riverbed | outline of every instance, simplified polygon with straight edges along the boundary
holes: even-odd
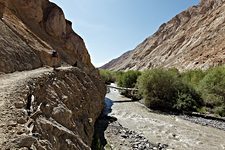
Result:
[[[187,150],[221,150],[225,149],[225,131],[221,130],[211,127],[207,126],[203,126],[183,119],[178,116],[172,115],[163,114],[154,112],[147,108],[142,104],[138,102],[134,102],[129,99],[124,97],[119,94],[118,90],[110,89],[110,92],[106,96],[106,103],[110,103],[110,110],[107,115],[117,119],[117,123],[124,128],[137,134],[141,135],[151,143],[155,144],[155,145],[159,144],[168,145],[166,149]],[[110,130],[106,129],[105,136],[108,143],[117,147],[116,149],[123,149],[117,145],[118,137],[113,135]],[[126,138],[121,138],[125,141],[121,143],[126,143]],[[111,128],[110,124],[107,128]],[[122,148],[124,145],[120,143]],[[129,146],[129,144],[126,145]]]

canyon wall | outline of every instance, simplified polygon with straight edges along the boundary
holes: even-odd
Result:
[[[71,22],[65,19],[64,13],[60,7],[53,3],[46,0],[0,0],[0,128],[0,149],[13,149],[26,150],[31,149],[46,150],[77,149],[84,150],[90,148],[94,131],[94,125],[104,106],[104,97],[106,90],[104,83],[102,82],[98,71],[92,64],[83,39],[73,31]],[[57,50],[59,54],[60,60],[57,65],[63,65],[56,70],[51,69],[52,63],[51,54],[52,50]]]
[[[34,69],[46,65],[51,65],[51,59],[50,54],[53,49],[58,51],[61,59],[61,63],[64,63],[72,65],[77,64],[77,65],[86,69],[87,72],[94,69],[93,65],[91,64],[90,57],[84,43],[83,39],[73,31],[71,22],[65,19],[62,9],[55,4],[46,0],[0,0],[0,9],[1,7],[0,15],[1,19],[0,21],[1,29],[0,49],[1,47],[0,56],[1,61],[0,64],[0,72],[9,72]]]

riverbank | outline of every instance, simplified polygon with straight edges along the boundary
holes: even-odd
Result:
[[[225,121],[222,121],[214,119],[207,119],[203,117],[190,116],[186,115],[180,115],[179,117],[183,119],[194,123],[199,124],[203,126],[208,126],[219,129],[225,131]]]
[[[113,123],[109,123],[104,133],[105,138],[107,142],[112,147],[117,145],[116,149],[124,149],[123,146],[127,145],[126,149],[135,149],[129,141],[133,139],[128,136],[127,138],[123,138],[124,133],[131,133],[133,132],[144,137],[150,144],[155,145],[159,145],[159,143],[163,143],[164,146],[169,146],[164,149],[202,149],[206,150],[219,149],[225,149],[225,140],[224,142],[225,135],[225,131],[216,129],[208,126],[204,126],[185,120],[179,116],[163,114],[153,112],[140,103],[131,101],[131,100],[120,95],[117,90],[111,90],[111,92],[106,95],[107,101],[111,103],[110,110],[107,115],[111,117],[116,118],[117,122]],[[159,149],[157,146],[153,149]],[[120,132],[122,134],[115,134]],[[117,141],[123,141],[120,143]]]
[[[192,113],[181,115],[183,114],[172,114],[172,113],[169,115],[173,115],[185,120],[189,121],[193,123],[199,124],[203,126],[207,126],[215,128],[222,130],[224,130],[225,132],[225,118],[219,117],[209,116],[197,113]],[[162,113],[166,115],[166,113],[158,111],[154,111],[152,112],[158,113]],[[139,101],[139,103],[144,105],[144,101],[142,100]]]

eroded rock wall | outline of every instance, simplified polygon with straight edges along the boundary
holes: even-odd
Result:
[[[81,150],[90,149],[94,128],[94,124],[100,113],[103,107],[103,102],[105,90],[105,86],[100,79],[93,76],[90,76],[78,68],[68,68],[66,69],[61,69],[57,72],[47,72],[22,80],[17,84],[18,88],[12,93],[8,106],[12,108],[11,113],[10,122],[9,120],[5,126],[2,126],[7,134],[4,142],[1,138],[2,147],[0,143],[1,149],[14,149],[27,148],[45,150],[63,150],[61,149]]]
[[[66,64],[72,65],[77,64],[88,72],[93,70],[94,68],[90,61],[90,57],[87,50],[85,45],[83,39],[73,31],[71,22],[65,19],[64,13],[60,7],[53,3],[48,0],[0,0],[0,18],[2,38],[0,40],[0,55],[2,59],[0,59],[0,72],[6,72],[4,73],[13,72],[19,70],[27,70],[37,68],[46,65],[51,65],[51,58],[50,54],[53,49],[58,51],[61,59],[61,63]],[[7,45],[6,43],[3,35],[7,36]],[[20,65],[13,62],[20,62],[25,65]],[[15,54],[19,53],[20,57],[16,57]],[[10,56],[11,59],[4,59]],[[30,58],[34,59],[32,62]],[[9,48],[11,53],[9,54]],[[22,43],[21,45],[17,43]]]
[[[61,149],[81,150],[90,149],[94,128],[94,124],[103,107],[104,96],[106,92],[105,85],[101,80],[98,70],[93,67],[86,47],[82,38],[73,31],[71,22],[65,19],[62,9],[48,0],[0,0],[0,149],[27,150],[27,149],[50,150],[63,150]],[[51,53],[53,49],[59,51],[60,62],[63,66],[56,71],[46,66],[52,66],[51,57]]]
[[[225,63],[225,44],[224,40],[225,36],[224,32],[225,28],[225,0],[202,0],[199,5],[191,7],[177,15],[168,22],[161,25],[156,33],[146,39],[140,44],[131,52],[127,55],[128,54],[123,55],[102,67],[102,68],[116,70],[142,70],[150,68],[161,67],[175,67],[181,70],[192,69],[197,68],[206,69],[210,67],[221,65]]]

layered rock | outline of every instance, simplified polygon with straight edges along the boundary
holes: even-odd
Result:
[[[8,75],[1,76],[0,81],[4,84],[0,86],[1,95],[0,104],[3,100],[5,104],[1,104],[0,109],[1,118],[0,121],[0,145],[1,149],[18,149],[27,148],[45,150],[57,150],[66,149],[83,150],[90,149],[94,128],[94,123],[100,114],[103,107],[103,103],[105,88],[100,79],[86,74],[85,72],[78,68],[69,67],[59,68],[58,72],[53,72],[47,68],[15,73]],[[4,95],[4,90],[7,91]]]
[[[77,64],[82,67],[89,71],[94,69],[93,65],[91,64],[90,57],[85,46],[83,39],[72,30],[72,23],[66,20],[63,12],[61,8],[47,0],[0,0],[0,7],[1,9],[0,14],[1,18],[0,22],[1,26],[1,32],[0,49],[1,47],[0,55],[1,59],[0,68],[0,72],[5,72],[7,73],[19,70],[28,70],[40,67],[46,65],[51,65],[51,60],[50,54],[53,49],[59,52],[62,63],[71,64],[69,65]],[[3,59],[8,57],[12,59]]]
[[[73,31],[71,22],[65,19],[64,13],[61,8],[47,0],[0,0],[0,98],[0,149],[24,149],[52,150],[69,149],[78,149],[82,150],[89,149],[91,144],[94,130],[94,124],[102,110],[104,97],[106,91],[104,83],[101,80],[97,69],[95,69],[91,63],[90,57],[84,43],[83,39]],[[50,67],[46,66],[52,66],[51,53],[53,49],[58,51],[62,67],[55,71]]]
[[[225,28],[225,0],[202,0],[198,6],[193,6],[177,15],[169,21],[161,25],[156,33],[146,39],[127,55],[126,53],[126,57],[122,56],[116,59],[101,68],[107,69],[118,70],[127,70],[131,69],[136,70],[142,70],[150,68],[159,67],[175,67],[181,70],[191,69],[198,68],[204,69],[215,66],[221,65],[225,63],[225,44],[224,40],[225,36],[224,32]]]

